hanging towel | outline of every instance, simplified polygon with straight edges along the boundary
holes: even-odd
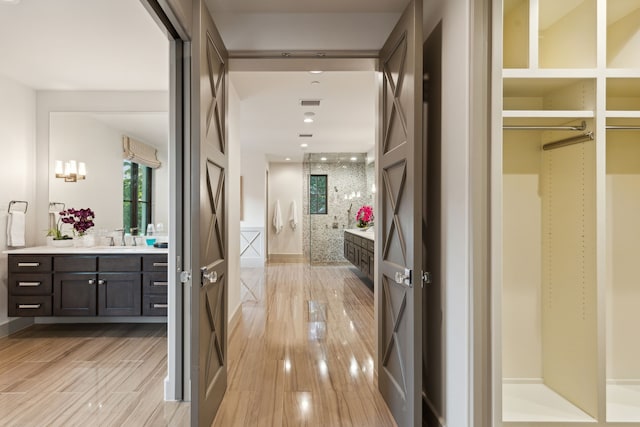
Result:
[[[292,230],[295,230],[297,226],[298,221],[298,217],[297,206],[295,200],[291,202],[290,209],[289,220],[289,224]]]
[[[281,212],[280,203],[278,199],[275,203],[274,209],[273,220],[272,224],[275,229],[276,234],[280,233],[283,227],[282,213]]]
[[[25,247],[25,220],[26,216],[24,212],[15,211],[17,212],[9,212],[8,216],[7,225],[7,246],[16,247]]]

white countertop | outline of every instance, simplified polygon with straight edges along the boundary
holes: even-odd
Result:
[[[345,229],[344,231],[370,240],[375,241],[375,235],[373,227],[372,227],[364,231],[360,229]]]
[[[2,254],[49,254],[53,255],[58,254],[168,254],[168,248],[156,248],[152,246],[106,246],[84,247],[66,247],[44,246],[39,246],[16,249],[4,250]]]

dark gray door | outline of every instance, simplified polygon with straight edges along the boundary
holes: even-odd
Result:
[[[226,390],[227,380],[227,279],[228,275],[227,250],[227,175],[228,171],[226,126],[228,63],[228,54],[204,1],[194,1],[194,12],[192,52],[192,133],[191,190],[192,264],[194,268],[192,284],[192,346],[191,350],[192,370],[192,424],[200,426],[211,426]]]
[[[380,292],[378,300],[378,351],[379,389],[399,426],[416,426],[421,424],[422,367],[421,362],[422,341],[421,332],[422,212],[422,76],[422,0],[412,0],[408,6],[380,52],[380,67],[383,72],[380,117],[382,139],[378,146],[378,180],[381,184],[379,215],[380,244],[378,254]]]

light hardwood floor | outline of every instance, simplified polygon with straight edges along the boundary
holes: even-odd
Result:
[[[216,427],[243,426],[319,426],[388,427],[396,426],[377,389],[373,373],[374,341],[373,294],[347,266],[311,267],[305,264],[271,264],[263,269],[243,269],[242,303],[239,320],[230,331],[228,360],[229,378],[228,390],[214,423]],[[189,426],[189,403],[166,402],[162,400],[163,380],[166,374],[166,325],[120,325],[39,325],[7,338],[0,339],[0,426],[38,427],[49,426]]]
[[[12,336],[0,339],[0,425],[22,427],[65,426],[187,426],[189,422],[189,403],[163,402],[163,382],[166,375],[166,357],[167,351],[166,324],[128,324],[90,325],[37,325]]]
[[[287,263],[269,265],[263,269],[244,269],[241,275],[246,287],[242,287],[241,317],[230,332],[229,355],[229,382],[227,392],[214,423],[215,427],[242,426],[351,426],[355,427],[384,426],[396,426],[378,391],[374,376],[374,337],[373,294],[347,266],[313,266]]]

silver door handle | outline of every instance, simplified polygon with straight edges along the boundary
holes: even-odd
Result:
[[[405,268],[404,273],[402,272],[396,271],[395,274],[395,282],[398,284],[404,285],[409,287],[410,289],[412,286],[412,271],[409,269]]]
[[[216,283],[218,279],[218,276],[216,271],[209,271],[207,267],[203,267],[201,268],[202,276],[202,285],[206,284],[205,283],[205,282]]]
[[[19,282],[18,285],[18,287],[35,287],[40,286],[41,282]]]

